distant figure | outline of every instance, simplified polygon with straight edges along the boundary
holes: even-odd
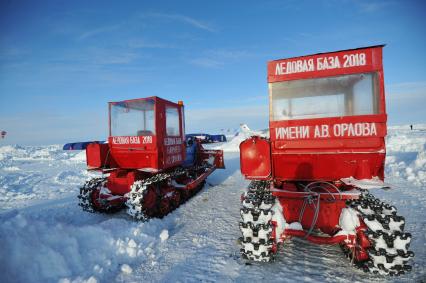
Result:
[[[410,129],[413,130],[413,125],[410,125]]]
[[[1,131],[0,134],[2,139],[4,139],[7,133],[6,131]]]

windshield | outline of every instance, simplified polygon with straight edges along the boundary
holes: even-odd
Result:
[[[155,104],[154,100],[148,99],[150,100],[141,100],[118,102],[112,102],[110,105],[111,136],[139,136],[154,135],[155,131],[155,123],[154,108]]]
[[[271,83],[270,82],[269,87],[271,102],[271,121],[303,119],[361,115],[378,114],[379,110],[378,104],[379,92],[376,73],[366,73],[364,74],[357,74],[323,78],[299,80]]]

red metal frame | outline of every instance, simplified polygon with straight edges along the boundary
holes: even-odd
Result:
[[[313,225],[325,233],[331,235],[335,234],[339,229],[339,223],[340,211],[346,207],[346,201],[359,198],[360,192],[350,187],[342,185],[339,187],[326,183],[322,184],[322,189],[304,191],[299,189],[294,182],[284,183],[279,182],[272,186],[272,194],[277,198],[281,205],[284,217],[287,223],[299,222],[304,229],[309,228]],[[315,223],[313,223],[314,216],[316,209],[319,209],[318,217]],[[301,210],[304,205],[304,211]]]
[[[285,229],[282,234],[277,237],[279,237],[279,241],[283,241],[289,238],[294,237],[298,237],[303,238],[313,243],[318,244],[340,244],[344,246],[349,250],[351,250],[355,261],[361,262],[369,259],[368,248],[372,246],[368,238],[365,234],[367,228],[364,222],[360,218],[361,225],[356,228],[355,234],[340,234],[336,233],[335,235],[327,237],[328,236],[318,236],[310,234],[303,230]],[[272,240],[277,238],[276,232],[277,222],[271,222],[274,228],[272,232]],[[277,241],[275,241],[272,248],[272,252],[277,252]]]
[[[273,252],[277,251],[277,243],[281,242],[292,237],[300,237],[316,244],[341,244],[351,251],[356,261],[363,261],[369,258],[367,249],[371,246],[368,238],[364,232],[367,228],[363,220],[359,217],[360,225],[353,233],[340,233],[339,219],[342,209],[346,207],[346,200],[355,199],[359,197],[360,192],[349,187],[342,185],[339,192],[329,187],[330,192],[302,192],[295,188],[295,183],[286,183],[276,188],[272,189],[274,195],[279,201],[283,209],[283,214],[287,223],[299,222],[302,226],[304,230],[299,230],[287,228],[283,230],[281,234],[277,235],[277,222],[272,222],[273,228],[271,237],[274,241]],[[307,230],[313,225],[314,230],[318,229],[323,233],[328,235],[320,235],[310,234]],[[319,211],[317,221],[313,224],[315,210],[319,204]],[[300,218],[301,208],[306,200],[306,206],[301,219]]]
[[[299,230],[285,229],[283,238],[284,237],[288,237],[292,236],[301,237],[306,237],[307,240],[316,244],[337,244],[346,241],[353,241],[356,237],[356,235],[348,234],[350,235],[338,235],[330,237],[324,237],[320,236],[308,235],[307,231]]]

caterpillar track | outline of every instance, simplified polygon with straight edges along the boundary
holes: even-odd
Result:
[[[242,196],[242,207],[240,210],[242,220],[239,224],[239,226],[243,236],[239,239],[242,246],[240,251],[243,258],[254,261],[268,262],[273,260],[273,250],[274,241],[271,237],[273,227],[271,222],[273,213],[271,209],[275,199],[272,195],[269,189],[269,182],[265,181],[252,181],[249,186],[247,191]]]
[[[355,264],[366,272],[371,272],[377,274],[394,276],[403,274],[413,268],[407,264],[410,258],[414,256],[413,252],[408,250],[412,237],[410,233],[404,232],[405,221],[404,217],[397,215],[397,211],[395,207],[381,201],[369,193],[363,192],[360,198],[356,200],[348,201],[348,205],[357,211],[367,228],[364,232],[368,238],[371,245],[368,250],[369,260],[362,262],[355,262]],[[352,250],[344,250],[349,257],[352,257]]]
[[[131,191],[125,196],[127,198],[124,205],[118,201],[119,205],[112,205],[108,200],[122,196],[114,196],[112,195],[108,198],[100,198],[99,195],[101,191],[107,194],[112,193],[104,186],[108,178],[95,178],[88,181],[80,188],[79,201],[78,205],[82,207],[84,211],[91,212],[102,212],[110,213],[118,211],[125,205],[127,208],[127,213],[136,220],[145,221],[153,217],[161,218],[168,214],[198,192],[205,185],[205,180],[192,189],[181,189],[185,186],[176,183],[175,179],[184,176],[193,180],[212,167],[208,163],[189,169],[179,167],[170,172],[157,174],[143,180],[136,181],[131,187]],[[147,197],[151,197],[151,206],[148,207]],[[175,187],[170,183],[174,182]]]
[[[352,259],[356,266],[366,272],[377,274],[395,276],[403,274],[411,270],[411,266],[407,262],[415,255],[409,248],[412,234],[404,232],[405,222],[404,217],[397,215],[397,211],[395,207],[383,202],[376,198],[371,194],[363,192],[359,199],[347,201],[347,206],[353,208],[365,225],[365,229],[361,232],[367,236],[370,243],[368,250],[369,259],[365,261],[356,262],[353,250],[348,248],[342,243],[341,246],[347,256]],[[273,255],[276,248],[274,241],[271,236],[273,228],[272,221],[273,214],[272,207],[275,201],[275,197],[271,193],[269,189],[269,182],[265,181],[252,181],[249,186],[247,191],[242,196],[242,205],[240,212],[242,220],[239,224],[242,235],[239,240],[242,246],[240,251],[243,258],[253,261],[266,262],[273,260]]]
[[[180,176],[186,175],[195,179],[200,170],[205,171],[211,166],[206,165],[195,168],[195,170],[190,170],[182,168],[178,168],[172,172],[166,173],[158,174],[146,179],[135,182],[131,187],[131,190],[128,194],[128,198],[125,204],[127,207],[127,213],[135,219],[145,221],[152,217],[157,217],[161,218],[168,214],[194,195],[200,190],[201,190],[205,183],[205,180],[195,188],[189,191],[187,190],[181,190],[175,189],[164,194],[158,194],[158,187],[163,183],[174,179]],[[157,210],[154,210],[144,207],[146,197],[150,188],[156,190],[157,190],[157,197],[160,196],[160,200],[156,200],[160,206]],[[162,210],[161,205],[163,200],[166,201],[171,201],[171,210]]]
[[[103,187],[106,182],[106,178],[93,178],[93,179],[86,181],[84,185],[80,189],[80,193],[78,196],[79,201],[78,204],[84,211],[93,213],[98,212],[110,213],[115,212],[121,208],[116,206],[109,205],[109,203],[99,198],[99,193],[102,187],[104,189]]]
[[[149,178],[143,180],[137,181],[131,186],[131,190],[128,194],[128,198],[125,204],[127,207],[127,213],[135,219],[145,221],[154,215],[154,214],[149,211],[147,207],[144,207],[144,199],[148,193],[148,189],[150,186],[154,188],[157,199],[161,195],[158,191],[157,185],[170,179],[177,177],[186,173],[186,172],[183,168],[179,168],[174,171],[170,173],[161,173],[153,176]],[[172,192],[169,196],[172,197],[179,192]],[[162,197],[167,198],[168,196],[164,196]]]

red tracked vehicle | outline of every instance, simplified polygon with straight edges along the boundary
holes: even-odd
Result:
[[[254,136],[240,143],[241,172],[251,182],[247,192],[242,195],[242,203],[240,228],[243,236],[240,240],[242,245],[241,252],[244,258],[256,261],[270,261],[279,246],[292,237],[301,237],[316,244],[339,244],[356,265],[367,272],[395,275],[401,274],[411,269],[407,262],[414,254],[408,250],[412,234],[404,232],[405,219],[396,214],[396,208],[379,200],[369,193],[368,189],[385,187],[384,180],[386,121],[384,83],[382,63],[382,46],[368,47],[272,61],[268,63],[268,75],[270,110],[270,138]]]
[[[93,179],[86,182],[80,190],[79,204],[85,211],[113,212],[127,205],[127,213],[139,220],[146,220],[152,217],[162,217],[172,211],[202,188],[207,177],[217,168],[224,168],[223,152],[219,150],[205,150],[197,139],[185,138],[184,107],[182,101],[176,104],[158,97],[143,98],[109,103],[109,137],[107,143],[92,143],[86,146],[86,155],[88,169],[102,172],[106,177]]]

